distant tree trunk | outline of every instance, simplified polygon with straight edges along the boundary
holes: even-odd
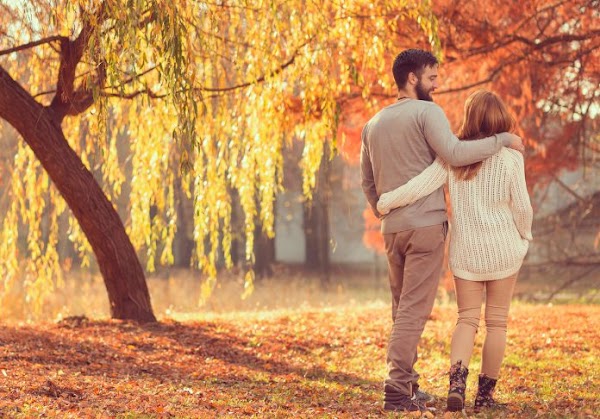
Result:
[[[176,173],[175,178],[174,193],[175,193],[177,217],[177,229],[175,235],[173,252],[174,260],[174,266],[189,269],[191,265],[192,255],[194,251],[194,242],[192,238],[192,232],[193,226],[190,226],[189,222],[193,217],[193,204],[186,196],[182,188],[182,180],[180,175]],[[178,170],[174,168],[170,170]]]
[[[330,259],[329,254],[330,232],[330,224],[329,215],[331,191],[330,188],[330,182],[331,162],[329,158],[329,149],[326,147],[322,162],[319,171],[318,182],[311,201],[304,202],[304,211],[305,252],[306,256],[305,265],[307,269],[320,273],[321,279],[323,285],[328,285],[330,280]]]
[[[255,229],[254,240],[254,254],[255,256],[254,271],[257,277],[271,277],[273,274],[273,265],[275,257],[275,243],[274,238],[269,238],[262,230],[262,225],[257,225]]]
[[[239,195],[236,189],[230,188],[228,192],[231,198],[232,211],[231,214],[231,226],[232,236],[231,251],[230,253],[233,266],[238,267],[243,266],[245,259],[245,252],[244,217],[243,210],[240,203]]]
[[[127,319],[143,322],[152,322],[156,321],[152,308],[143,270],[118,214],[92,175],[68,144],[61,127],[62,118],[55,115],[52,108],[42,106],[29,94],[0,66],[0,116],[18,131],[33,151],[69,206],[73,214],[78,221],[94,252],[107,289],[112,318]]]

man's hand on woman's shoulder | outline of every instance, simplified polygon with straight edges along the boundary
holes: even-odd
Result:
[[[522,153],[524,153],[525,149],[522,139],[518,136],[514,134],[506,132],[507,133],[505,133],[500,134],[504,136],[503,140],[505,146],[516,150]]]

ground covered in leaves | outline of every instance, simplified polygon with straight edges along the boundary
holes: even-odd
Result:
[[[42,323],[35,325],[0,325],[0,417],[321,417],[336,418],[394,417],[381,411],[382,383],[385,373],[385,348],[391,321],[389,307],[381,303],[321,309],[227,314],[183,321],[169,320],[147,326],[117,321],[89,321],[84,318],[70,318],[58,323]],[[511,403],[502,417],[600,417],[599,386],[600,306],[537,306],[516,304],[513,309],[509,325],[507,354],[497,392],[498,401]],[[421,387],[440,398],[434,405],[442,417],[450,333],[455,320],[454,308],[449,304],[434,309],[421,343],[419,367],[422,378]],[[468,385],[468,416],[474,415],[471,408],[476,374],[470,374]],[[481,336],[470,370],[478,371]]]

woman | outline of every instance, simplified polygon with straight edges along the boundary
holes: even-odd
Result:
[[[523,155],[513,149],[503,148],[500,152],[484,161],[463,167],[450,168],[438,158],[431,166],[399,188],[381,195],[377,207],[379,213],[386,214],[392,209],[410,204],[428,195],[447,182],[452,208],[449,262],[454,278],[458,310],[458,321],[452,337],[451,350],[450,386],[447,401],[448,411],[464,410],[466,382],[484,295],[486,299],[485,317],[486,331],[479,385],[475,402],[475,411],[496,405],[493,395],[506,345],[506,329],[509,307],[518,272],[532,239],[531,228],[533,214],[525,182]],[[501,100],[492,92],[481,90],[472,94],[465,103],[465,114],[459,134],[460,140],[475,140],[510,130],[514,127],[514,121]]]

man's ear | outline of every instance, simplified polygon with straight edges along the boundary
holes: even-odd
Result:
[[[417,76],[414,72],[410,72],[408,76],[408,82],[412,85],[417,85],[419,80]]]

